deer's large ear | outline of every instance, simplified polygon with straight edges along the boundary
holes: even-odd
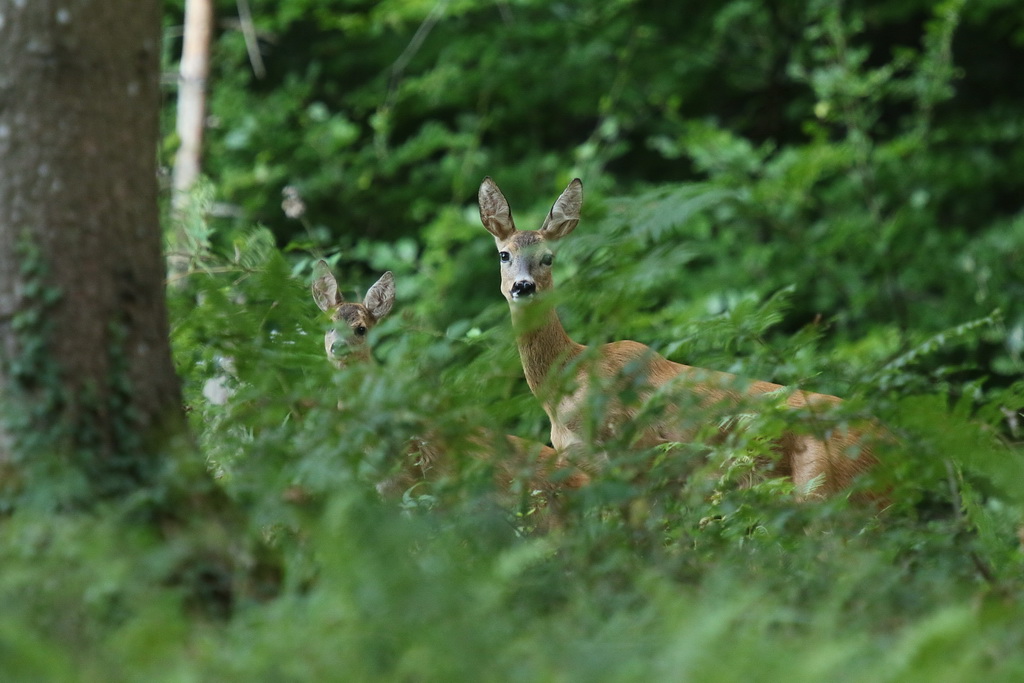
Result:
[[[583,187],[580,178],[573,179],[555,202],[539,231],[546,239],[555,240],[561,239],[573,231],[579,222],[583,196]]]
[[[384,273],[381,277],[368,291],[364,300],[364,305],[373,317],[378,320],[386,316],[392,308],[395,298],[395,286],[392,272],[389,271]]]
[[[314,279],[312,285],[312,294],[315,302],[322,311],[329,311],[344,302],[343,296],[339,293],[337,282],[325,260],[319,260],[314,266]]]
[[[508,203],[498,187],[490,177],[484,177],[478,192],[478,199],[481,222],[486,229],[499,240],[506,240],[516,231]]]

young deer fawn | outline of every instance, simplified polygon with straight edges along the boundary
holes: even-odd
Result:
[[[370,287],[362,303],[347,303],[340,292],[336,280],[325,261],[319,260],[314,267],[314,280],[312,286],[312,295],[319,308],[331,316],[332,325],[325,334],[324,341],[325,350],[330,361],[337,368],[343,368],[348,360],[359,362],[368,362],[372,359],[366,337],[367,333],[391,311],[395,297],[395,287],[393,275],[390,271],[384,273],[375,284]]]
[[[396,296],[393,274],[387,271],[368,291],[362,303],[346,303],[341,295],[335,278],[326,262],[321,260],[315,265],[312,295],[319,308],[331,316],[332,326],[325,334],[324,345],[329,360],[340,370],[348,360],[365,364],[373,360],[366,335],[392,308]],[[590,477],[578,471],[567,472],[558,485],[548,479],[555,470],[564,469],[563,462],[554,449],[539,443],[509,435],[498,435],[488,430],[477,428],[471,430],[457,447],[471,457],[494,464],[497,484],[507,490],[526,473],[530,489],[552,492],[561,488],[578,488],[588,482]],[[404,491],[419,481],[432,478],[448,470],[449,452],[456,448],[436,433],[411,439],[408,455],[412,455],[412,466],[378,484],[378,491],[388,495]]]
[[[559,452],[576,452],[588,441],[599,445],[635,430],[631,445],[641,449],[664,443],[692,441],[711,407],[747,406],[753,397],[786,389],[780,385],[761,381],[747,383],[731,374],[695,368],[668,360],[637,341],[617,341],[591,349],[570,339],[553,308],[537,300],[553,290],[551,244],[569,235],[579,222],[583,196],[581,180],[575,178],[559,196],[538,230],[516,230],[508,202],[492,179],[486,177],[478,190],[481,223],[495,238],[500,261],[501,291],[509,304],[523,369],[529,386],[551,420],[551,442]],[[773,445],[781,457],[774,470],[780,475],[790,476],[803,495],[834,495],[876,462],[861,442],[859,432],[835,428],[823,437],[793,432],[787,433]],[[841,398],[793,389],[785,403],[811,414],[825,412]],[[609,393],[597,429],[586,415],[588,397],[593,380]],[[656,419],[645,421],[642,404],[656,395],[672,397]],[[626,405],[618,396],[615,386],[631,388],[639,400]],[[572,385],[566,392],[555,386],[569,372]]]

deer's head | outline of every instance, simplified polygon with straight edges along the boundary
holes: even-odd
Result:
[[[362,303],[351,303],[345,302],[334,277],[325,261],[321,260],[314,266],[314,280],[312,284],[312,295],[319,308],[331,315],[332,326],[325,333],[324,342],[325,350],[329,359],[335,367],[342,368],[349,362],[366,362],[371,359],[370,350],[366,340],[367,334],[378,322],[390,312],[395,299],[395,288],[393,275],[389,270],[369,289]]]
[[[501,290],[510,305],[530,301],[535,294],[546,292],[553,288],[551,269],[554,254],[550,244],[568,235],[578,225],[583,196],[582,183],[578,178],[573,180],[557,199],[539,229],[522,231],[516,229],[508,203],[498,187],[490,177],[486,177],[481,184],[478,195],[481,220],[485,228],[494,236],[499,255],[501,271]]]

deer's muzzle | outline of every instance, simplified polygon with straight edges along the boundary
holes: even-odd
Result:
[[[521,280],[515,282],[512,286],[510,292],[513,299],[523,298],[532,296],[536,291],[536,286],[533,281]]]

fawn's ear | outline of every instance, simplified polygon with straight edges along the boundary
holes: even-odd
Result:
[[[576,178],[568,185],[555,202],[539,231],[546,239],[555,240],[561,239],[573,231],[579,222],[583,196],[583,187],[580,179]]]
[[[339,291],[337,283],[327,263],[323,260],[319,260],[314,266],[314,279],[312,285],[312,294],[315,302],[322,311],[330,311],[345,301]]]
[[[372,316],[378,321],[389,313],[392,308],[395,298],[395,287],[393,273],[389,271],[384,273],[378,281],[368,290],[364,301],[364,305]]]
[[[481,221],[483,225],[496,239],[504,241],[516,231],[510,210],[509,204],[494,181],[489,176],[484,178],[478,192],[478,199]]]

